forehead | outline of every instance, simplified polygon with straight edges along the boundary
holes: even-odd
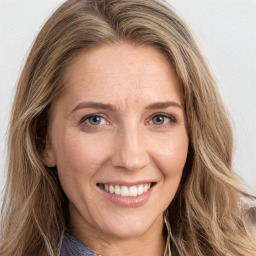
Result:
[[[75,97],[77,101],[97,99],[107,101],[118,104],[120,103],[133,104],[150,100],[170,100],[170,98],[181,101],[181,89],[177,77],[168,60],[160,51],[152,47],[133,46],[133,45],[123,43],[116,45],[106,45],[94,48],[88,51],[81,53],[73,64],[68,69],[65,75],[66,85],[65,96]]]

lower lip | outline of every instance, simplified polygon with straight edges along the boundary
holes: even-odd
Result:
[[[113,194],[110,193],[100,188],[99,188],[101,193],[108,199],[113,203],[121,207],[128,208],[132,208],[141,207],[145,205],[148,201],[155,187],[155,184],[154,186],[150,188],[147,192],[135,197],[128,197],[130,196],[124,197],[119,195]]]

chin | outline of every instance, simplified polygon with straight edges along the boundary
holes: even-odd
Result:
[[[143,236],[146,232],[147,234],[148,229],[142,228],[138,228],[130,227],[126,229],[122,229],[118,228],[114,230],[108,231],[108,235],[114,238],[122,240],[131,239]]]

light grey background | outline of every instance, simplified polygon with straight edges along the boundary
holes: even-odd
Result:
[[[254,192],[256,192],[256,136],[255,132],[256,128],[256,0],[168,0],[187,22],[194,33],[218,80],[221,93],[232,118],[234,127],[236,144],[234,168],[244,179]],[[3,189],[3,179],[6,166],[6,135],[11,105],[14,93],[14,89],[30,47],[35,37],[42,25],[57,6],[65,1],[59,0],[0,0],[0,125],[0,189]]]

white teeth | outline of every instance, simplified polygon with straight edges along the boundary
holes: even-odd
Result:
[[[142,195],[144,191],[143,189],[143,185],[140,185],[138,188],[138,192],[137,190],[138,195]]]
[[[127,186],[122,186],[121,189],[121,196],[129,196],[129,190]]]
[[[137,191],[137,187],[135,186],[131,186],[129,189],[129,196],[137,196],[138,192]]]
[[[143,184],[130,186],[130,187],[122,185],[122,186],[117,185],[101,184],[100,183],[100,187],[104,189],[106,191],[112,194],[120,195],[126,197],[130,196],[131,197],[135,197],[141,195],[149,190],[151,186],[151,183],[147,183],[149,184]]]
[[[109,185],[109,192],[112,194],[116,193],[115,192],[115,190],[113,186],[111,185]]]
[[[121,194],[121,190],[119,185],[116,185],[115,188],[115,193],[116,195],[120,195]]]
[[[143,188],[143,191],[144,193],[147,192],[150,187],[150,185],[149,184],[145,184]]]

